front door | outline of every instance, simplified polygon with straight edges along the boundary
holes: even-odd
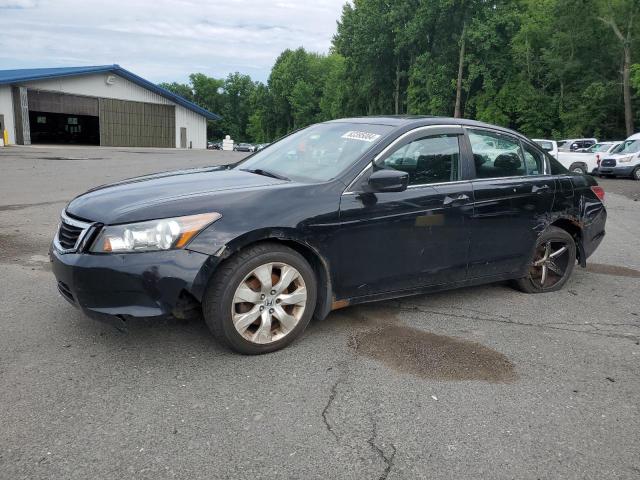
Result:
[[[474,213],[471,220],[471,242],[469,262],[469,278],[519,273],[526,267],[539,233],[546,226],[553,203],[556,188],[554,178],[548,174],[543,153],[514,137],[500,132],[481,129],[468,129],[468,136],[473,154],[476,173],[473,181]]]
[[[460,147],[464,131],[459,127],[423,127],[401,138],[376,159],[373,166],[343,194],[341,201],[339,244],[341,253],[340,276],[336,290],[340,298],[359,297],[460,281],[466,278],[469,238],[468,220],[472,213],[472,191],[470,181],[460,181]],[[405,171],[409,174],[409,187],[404,192],[366,193],[368,177],[373,169],[387,168]]]

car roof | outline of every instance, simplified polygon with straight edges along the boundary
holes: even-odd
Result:
[[[364,124],[385,125],[400,128],[417,128],[422,126],[437,125],[456,125],[488,128],[519,136],[526,139],[525,136],[513,130],[495,125],[473,120],[448,117],[409,115],[390,115],[386,116],[371,116],[344,118],[332,120],[324,123],[343,123]]]
[[[636,140],[640,139],[640,133],[635,133],[637,134],[632,135],[625,140]]]

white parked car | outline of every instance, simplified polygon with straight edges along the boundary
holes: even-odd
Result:
[[[567,140],[557,142],[553,140],[543,139],[533,139],[540,147],[559,161],[564,167],[573,172],[584,174],[594,172],[598,166],[596,155],[592,153],[575,152],[563,150],[559,147],[562,142],[567,142]],[[574,142],[572,139],[568,142]]]
[[[596,166],[590,170],[592,172],[599,167],[601,160],[606,156],[610,154],[614,153],[615,149],[619,147],[623,142],[621,141],[613,141],[609,142],[600,142],[587,149],[586,152],[592,154],[594,157]]]
[[[558,146],[561,151],[575,151],[581,149],[585,149],[590,147],[598,143],[598,140],[594,138],[580,138],[576,139],[566,139],[558,141]]]
[[[620,145],[610,154],[603,156],[598,169],[597,173],[602,176],[615,176],[630,177],[636,180],[640,181],[640,133],[637,133],[626,140]]]

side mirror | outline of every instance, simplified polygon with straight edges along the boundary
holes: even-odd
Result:
[[[383,169],[373,172],[369,178],[368,183],[369,187],[372,192],[401,192],[407,189],[409,180],[409,176],[407,172],[390,169]]]

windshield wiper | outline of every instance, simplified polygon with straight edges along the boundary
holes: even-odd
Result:
[[[241,169],[239,170],[244,171],[252,173],[269,177],[287,181],[290,181],[290,179],[286,177],[264,169],[256,168],[258,169]]]

